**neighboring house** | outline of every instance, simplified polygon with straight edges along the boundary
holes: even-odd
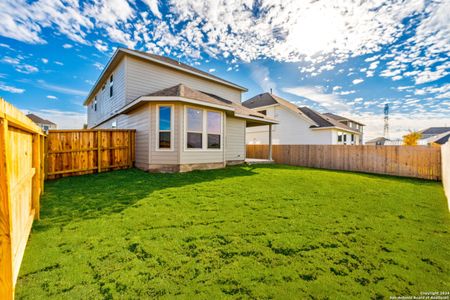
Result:
[[[136,129],[136,167],[152,171],[188,171],[194,169],[218,168],[230,164],[243,163],[246,157],[245,136],[246,127],[261,125],[277,124],[277,122],[241,105],[241,94],[247,90],[243,87],[166,57],[128,49],[118,48],[90,92],[83,105],[88,105],[88,128],[111,128]]]
[[[242,103],[245,106],[280,122],[272,127],[272,132],[273,144],[362,144],[363,124],[344,117],[329,113],[322,114],[307,107],[299,107],[290,102],[271,93],[262,93]],[[268,144],[268,126],[259,126],[255,127],[247,128],[247,135],[246,140],[247,144]]]
[[[421,137],[418,143],[420,145],[437,145],[439,146],[444,144],[449,140],[450,136],[450,127],[432,127],[419,131],[420,135],[421,133]]]
[[[379,137],[372,139],[365,142],[365,145],[386,145],[388,144],[390,140],[384,137]]]
[[[419,131],[420,135],[421,133],[421,137],[418,143],[420,145],[442,145],[444,144],[449,140],[450,136],[450,127],[432,127]]]
[[[54,123],[48,120],[42,118],[34,114],[27,114],[26,116],[32,120],[35,123],[43,130],[47,133],[49,129],[57,129],[57,125]]]

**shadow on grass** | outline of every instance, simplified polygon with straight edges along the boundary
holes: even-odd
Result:
[[[42,231],[53,227],[63,226],[72,221],[95,218],[107,214],[118,213],[158,190],[218,180],[239,176],[250,176],[254,174],[253,168],[236,166],[218,170],[194,171],[189,173],[163,174],[148,173],[137,169],[122,170],[105,173],[63,178],[52,181],[47,181],[45,185],[45,192],[41,199],[41,221],[35,223],[33,231]]]

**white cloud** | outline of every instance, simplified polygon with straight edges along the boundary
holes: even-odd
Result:
[[[101,51],[105,50],[109,41],[120,43],[132,48],[136,47],[162,54],[173,54],[198,59],[203,52],[211,56],[248,62],[261,58],[268,58],[278,61],[305,62],[301,70],[315,76],[324,71],[331,70],[338,64],[352,57],[367,55],[366,61],[374,69],[378,61],[394,61],[397,65],[387,65],[388,71],[401,70],[397,74],[386,76],[396,80],[400,76],[414,78],[418,84],[433,81],[447,75],[449,67],[438,67],[446,62],[444,56],[450,52],[450,1],[397,0],[389,1],[312,1],[308,2],[291,0],[255,1],[208,1],[171,0],[168,4],[170,17],[163,20],[158,0],[143,0],[156,19],[148,12],[137,12],[135,1],[117,0],[95,0],[85,3],[79,1],[45,0],[28,1],[24,0],[5,0],[0,2],[0,35],[31,43],[43,43],[42,28],[51,28],[75,42],[85,44],[92,44],[86,37],[94,32],[102,37],[104,44],[93,44]],[[388,53],[381,56],[377,52],[386,49]],[[373,76],[371,69],[366,72],[367,77]],[[427,59],[423,59],[420,53],[424,53]],[[414,21],[404,22],[412,17]]]
[[[17,71],[21,73],[28,74],[37,72],[40,70],[36,67],[31,65],[25,64],[19,64],[21,65],[17,65],[16,70]]]
[[[73,47],[73,45],[65,43],[65,45],[64,43],[62,47],[66,49],[69,49]]]
[[[346,111],[349,109],[348,105],[344,103],[342,99],[340,99],[338,95],[335,94],[325,93],[323,87],[313,86],[300,86],[298,87],[283,88],[282,91],[288,93],[301,97],[305,98],[318,104],[327,109],[332,109],[333,111],[338,113],[342,111]]]
[[[1,90],[12,93],[16,93],[20,94],[24,92],[26,90],[24,89],[18,88],[11,86],[6,85],[2,83],[0,83],[0,90]]]
[[[348,90],[350,91],[342,91],[335,93],[341,95],[346,95],[353,94],[357,91],[353,90]]]
[[[20,60],[19,59],[6,56],[1,60],[1,62],[9,64],[16,65],[20,63]]]
[[[96,47],[97,49],[98,50],[102,52],[104,52],[108,51],[108,46],[105,42],[101,40],[98,40],[94,42],[95,49]]]
[[[153,14],[155,16],[160,19],[162,18],[162,15],[158,8],[159,2],[158,0],[143,0],[148,6]]]
[[[50,95],[45,96],[49,99],[58,99],[56,96]]]
[[[93,64],[97,69],[102,70],[104,69],[104,65],[98,62],[96,62]]]
[[[23,57],[19,56],[16,58],[5,56],[1,61],[1,62],[13,65],[16,71],[21,73],[28,74],[37,72],[40,70],[36,67],[22,62]]]
[[[42,58],[41,61],[45,64],[47,64],[49,60],[46,58]]]
[[[269,69],[265,66],[261,65],[257,63],[253,63],[249,65],[250,69],[250,76],[253,80],[254,82],[258,84],[261,89],[265,92],[269,92],[272,90],[273,93],[276,93],[276,86],[275,82],[272,81],[270,77],[270,73]]]
[[[211,73],[215,72],[217,70],[214,68],[210,68],[209,71]]]
[[[62,66],[65,65],[63,63],[59,61],[55,61],[55,64]]]
[[[351,82],[355,85],[359,84],[363,82],[365,81],[362,79],[355,79]]]
[[[35,86],[42,89],[56,92],[64,94],[80,96],[87,96],[88,92],[87,91],[70,88],[53,84],[50,84],[42,80],[38,80],[36,85]]]

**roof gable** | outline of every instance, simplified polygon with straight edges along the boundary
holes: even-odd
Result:
[[[89,104],[94,94],[99,90],[101,83],[107,79],[107,77],[126,55],[132,56],[171,68],[175,69],[179,71],[203,78],[244,92],[248,90],[246,88],[211,74],[170,58],[158,55],[135,50],[123,48],[118,48],[110,59],[100,75],[83,103],[85,105]]]

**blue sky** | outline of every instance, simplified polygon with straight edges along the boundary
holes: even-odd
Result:
[[[390,138],[399,137],[410,130],[417,130],[431,126],[450,126],[450,1],[370,1],[363,3],[324,1],[205,1],[109,0],[79,1],[39,0],[35,1],[7,0],[0,2],[0,96],[25,111],[33,112],[54,121],[64,128],[80,127],[85,120],[85,109],[82,102],[116,47],[127,47],[172,57],[249,88],[242,100],[269,90],[299,105],[306,105],[322,112],[334,112],[365,122],[367,138],[383,135],[383,107],[386,102],[391,105]]]

